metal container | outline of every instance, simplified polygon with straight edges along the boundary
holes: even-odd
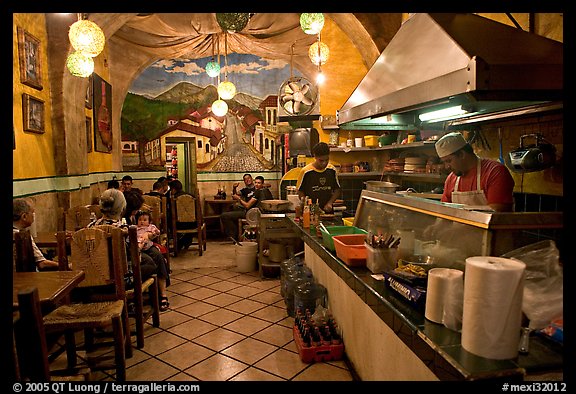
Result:
[[[398,189],[400,186],[397,184],[391,182],[379,181],[365,181],[364,183],[366,186],[366,190],[379,192],[384,193],[395,193]]]
[[[287,200],[264,200],[259,203],[259,207],[264,210],[266,211],[275,212],[282,212],[287,210],[290,208],[291,202]]]

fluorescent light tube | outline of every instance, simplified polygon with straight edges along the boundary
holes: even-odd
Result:
[[[460,116],[469,112],[464,110],[463,110],[461,105],[450,107],[440,110],[433,111],[421,114],[419,116],[420,121],[425,122],[430,121],[434,122],[437,121],[444,120]]]

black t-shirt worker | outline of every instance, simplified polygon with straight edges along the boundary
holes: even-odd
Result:
[[[330,149],[327,143],[321,142],[312,147],[312,152],[316,161],[309,164],[302,169],[298,178],[296,187],[300,198],[307,196],[311,198],[312,202],[318,201],[319,205],[323,211],[329,213],[333,212],[333,203],[341,195],[341,188],[338,180],[336,168],[329,162],[329,157]]]

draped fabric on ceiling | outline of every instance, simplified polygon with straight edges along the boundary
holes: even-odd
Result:
[[[291,48],[294,43],[293,63],[303,74],[312,73],[315,69],[308,57],[308,47],[317,40],[317,35],[306,35],[300,27],[299,13],[272,14],[266,13],[256,13],[241,32],[227,34],[227,44],[225,48],[225,35],[218,23],[214,13],[162,13],[135,17],[115,32],[114,37],[127,45],[148,53],[159,59],[182,58],[194,59],[212,56],[214,53],[223,55],[226,48],[228,52],[251,54],[271,60],[282,60],[290,62]]]

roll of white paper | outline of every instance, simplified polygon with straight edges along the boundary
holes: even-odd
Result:
[[[520,335],[523,291],[526,265],[518,260],[487,256],[476,256],[467,258],[465,272],[462,329],[462,345],[465,350],[482,357],[493,359],[510,359],[517,357]]]
[[[425,310],[425,316],[427,319],[437,323],[443,323],[443,318],[445,310],[448,304],[446,297],[449,294],[457,293],[457,291],[451,291],[452,286],[460,288],[463,284],[463,271],[447,268],[434,268],[429,270],[428,275],[428,279]]]

